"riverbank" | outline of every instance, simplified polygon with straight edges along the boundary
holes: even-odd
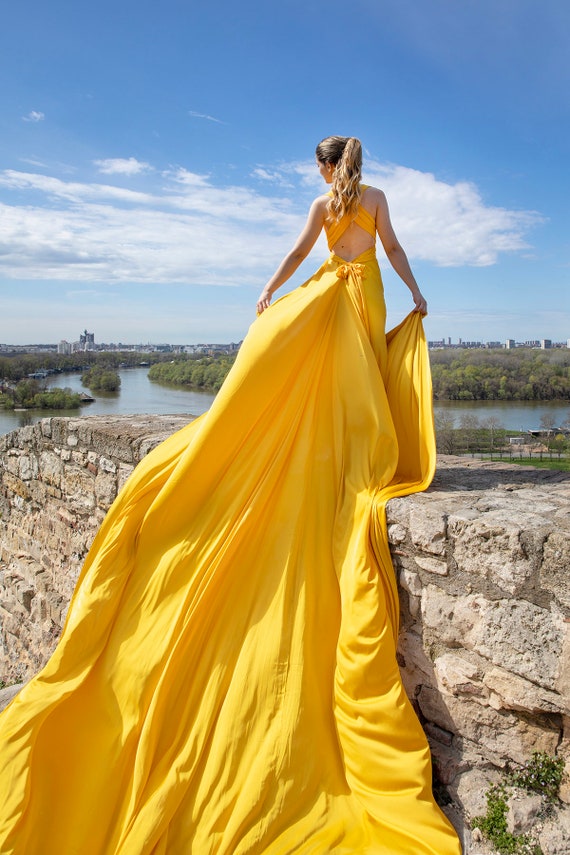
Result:
[[[200,415],[208,410],[215,397],[213,393],[153,383],[148,379],[149,366],[119,369],[121,388],[119,393],[97,393],[95,401],[78,410],[64,411],[29,410],[18,413],[11,411],[0,411],[0,434],[4,434],[28,424],[35,424],[44,417],[59,416],[74,417],[92,415],[187,414]],[[434,405],[435,414],[441,413],[454,419],[457,427],[461,426],[461,420],[468,416],[474,416],[482,422],[490,418],[495,419],[504,429],[523,432],[539,428],[543,415],[551,415],[560,425],[570,413],[570,402],[558,401],[527,402],[467,401],[437,401]],[[54,375],[46,379],[47,386],[67,387],[74,392],[84,392],[80,372]]]

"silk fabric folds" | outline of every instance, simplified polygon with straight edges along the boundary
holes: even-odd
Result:
[[[0,717],[0,852],[21,855],[269,855],[341,853],[428,855],[459,855],[457,836],[432,800],[430,759],[426,739],[402,687],[396,660],[398,599],[386,534],[384,507],[388,499],[426,488],[432,477],[435,458],[428,360],[420,315],[412,314],[385,338],[382,282],[373,249],[349,264],[333,254],[309,281],[275,303],[254,322],[229,376],[209,412],[169,438],[140,463],[106,517],[86,561],[56,653]]]

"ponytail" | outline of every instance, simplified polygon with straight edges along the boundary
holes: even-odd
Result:
[[[328,205],[329,214],[333,220],[340,221],[346,214],[355,215],[359,206],[361,195],[362,148],[359,139],[352,137],[342,137],[335,136],[324,139],[317,147],[316,154],[318,160],[325,163],[332,163],[335,167],[331,189],[332,197]]]

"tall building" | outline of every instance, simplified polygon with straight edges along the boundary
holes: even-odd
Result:
[[[68,355],[72,353],[72,344],[65,340],[61,340],[57,347],[58,354]]]
[[[515,346],[515,340],[511,339],[507,339],[505,343],[505,348],[508,349],[513,349]]]
[[[86,351],[95,350],[94,341],[94,333],[90,333],[85,329],[83,334],[80,335],[79,339],[80,349]]]

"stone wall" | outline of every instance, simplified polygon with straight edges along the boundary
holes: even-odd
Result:
[[[390,543],[401,588],[402,625],[399,658],[406,686],[428,735],[438,776],[469,814],[485,812],[484,785],[509,763],[524,763],[537,749],[570,757],[570,478],[564,474],[461,458],[442,457],[433,485],[426,493],[390,502],[387,511]],[[144,454],[174,430],[186,424],[189,417],[126,417],[52,418],[0,438],[0,607],[1,629],[0,679],[9,682],[27,679],[43,664],[55,645],[79,569],[98,526],[121,485]],[[562,794],[570,802],[568,784]]]
[[[8,683],[27,679],[44,664],[55,646],[83,560],[106,511],[138,461],[163,439],[193,418],[184,416],[160,417],[149,416],[129,417],[94,416],[76,419],[49,418],[0,438],[0,680]]]

